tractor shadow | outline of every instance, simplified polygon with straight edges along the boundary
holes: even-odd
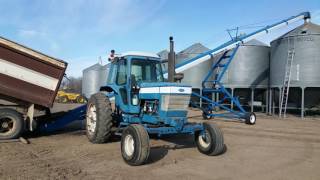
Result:
[[[147,162],[147,164],[151,164],[156,162],[162,159],[167,155],[170,150],[175,150],[189,148],[196,148],[196,146],[194,142],[193,141],[193,136],[187,135],[177,135],[173,136],[164,136],[160,138],[159,138],[156,136],[151,136],[150,138],[157,141],[158,140],[164,141],[165,142],[160,144],[162,145],[156,145],[159,144],[158,142],[154,145],[151,146],[150,151],[149,158]]]
[[[177,135],[173,136],[164,136],[160,138],[155,137],[151,136],[150,138],[154,140],[160,140],[165,142],[160,144],[162,145],[152,145],[150,149],[150,152],[148,160],[146,164],[152,164],[157,162],[163,159],[169,152],[169,151],[173,151],[181,149],[196,148],[197,150],[197,147],[194,140],[194,136],[192,135]],[[227,145],[224,145],[224,151],[219,155],[226,153],[227,149]]]

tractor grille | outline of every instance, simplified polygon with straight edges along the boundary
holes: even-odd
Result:
[[[190,95],[162,95],[162,97],[161,110],[166,111],[186,111],[189,105],[190,101]]]

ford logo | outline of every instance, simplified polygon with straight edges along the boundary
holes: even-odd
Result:
[[[180,92],[184,92],[186,90],[182,89],[177,90]]]

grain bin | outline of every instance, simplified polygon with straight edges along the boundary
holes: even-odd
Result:
[[[193,89],[201,89],[202,87],[202,82],[209,71],[212,65],[212,61],[209,60],[182,72],[183,74],[184,72],[184,78],[183,78],[181,83],[188,85],[191,85]],[[196,43],[191,46],[180,52],[176,55],[176,64],[178,65],[200,54],[209,50],[209,49],[199,43]]]
[[[103,66],[97,63],[83,70],[82,90],[82,94],[87,98],[90,98],[91,95],[99,91],[101,84],[101,74]]]
[[[232,88],[267,88],[268,84],[269,68],[269,59],[270,47],[263,43],[257,40],[252,40],[240,46],[236,53],[234,58],[228,68],[222,80],[225,87]]]
[[[161,62],[163,72],[166,72],[168,69],[168,64],[167,60],[168,62],[168,57],[169,51],[165,50],[163,50],[158,53],[157,54],[160,58],[162,62],[162,64]]]
[[[320,87],[320,75],[319,71],[320,65],[320,26],[312,23],[305,23],[304,25],[300,26],[286,34],[271,42],[271,70],[270,83],[271,87],[282,87],[284,78],[286,61],[287,61],[288,47],[288,39],[291,38],[294,40],[294,49],[295,53],[291,70],[291,76],[290,87]]]
[[[107,85],[108,73],[109,73],[110,65],[112,64],[108,63],[110,64],[107,64],[101,67],[100,72],[100,84],[98,85],[103,86]]]
[[[251,107],[251,111],[254,111],[254,106],[264,109],[267,105],[267,92],[269,77],[269,70],[270,48],[269,46],[257,40],[254,39],[244,44],[240,45],[234,57],[222,79],[224,86],[229,89],[231,94],[238,97],[242,106],[247,107]],[[233,52],[231,50],[228,55],[229,55]],[[213,61],[217,60],[216,56]],[[231,103],[230,101],[225,103]],[[233,106],[233,104],[230,105]]]
[[[288,53],[288,45],[289,39],[293,41],[295,55],[294,53],[291,69],[291,75],[289,96],[288,105],[289,108],[296,108],[301,109],[301,115],[303,118],[306,103],[308,109],[319,105],[320,100],[316,94],[314,94],[314,88],[320,88],[320,75],[319,71],[320,65],[320,26],[309,22],[304,23],[304,24],[285,34],[271,42],[271,50],[270,73],[270,85],[273,89],[274,95],[270,101],[275,102],[272,104],[279,104],[279,90],[283,85],[284,77],[286,70],[286,65]],[[309,88],[310,92],[307,92]],[[303,96],[306,94],[306,98]]]
[[[184,77],[181,82],[182,84],[191,85],[192,87],[192,91],[198,94],[202,94],[202,82],[209,71],[212,65],[212,61],[208,59],[208,61],[201,63],[200,64],[182,72],[184,75]],[[185,61],[195,57],[200,54],[209,50],[208,48],[199,43],[196,43],[183,50],[176,55],[176,64],[178,65],[185,62]],[[200,98],[195,96],[191,96],[191,101],[195,104],[199,105],[202,104]]]

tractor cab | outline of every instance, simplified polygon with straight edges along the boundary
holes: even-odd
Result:
[[[124,122],[144,122],[152,124],[160,124],[158,123],[172,124],[171,120],[174,119],[181,118],[181,122],[185,120],[187,115],[187,109],[189,104],[191,92],[191,87],[182,85],[177,83],[173,83],[165,82],[160,59],[158,55],[149,53],[130,52],[124,54],[116,59],[112,64],[109,73],[107,85],[105,88],[114,93],[115,97],[115,107],[122,115]]]

